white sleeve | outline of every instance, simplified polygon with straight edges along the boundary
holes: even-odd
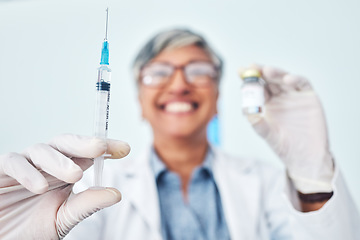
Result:
[[[289,179],[287,179],[287,185],[284,189],[284,184],[279,184],[274,188],[268,188],[267,196],[268,200],[265,205],[265,212],[267,216],[272,239],[282,239],[307,240],[316,239],[337,240],[341,239],[352,240],[360,240],[360,217],[357,209],[350,195],[340,171],[336,168],[332,184],[333,184],[334,193],[330,200],[319,210],[306,213],[299,211],[299,201],[296,196],[296,191],[293,187]],[[285,207],[279,205],[286,204],[289,210],[287,218],[280,209]],[[279,193],[282,194],[282,200],[279,200]],[[274,179],[279,179],[279,177],[274,176]],[[281,182],[281,180],[274,180]]]

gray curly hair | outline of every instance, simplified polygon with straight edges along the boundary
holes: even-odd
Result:
[[[211,58],[213,62],[218,69],[218,77],[217,81],[219,82],[221,75],[223,67],[223,62],[219,55],[212,49],[204,38],[200,35],[188,29],[171,29],[160,32],[153,37],[143,46],[134,60],[133,65],[133,72],[138,85],[139,84],[140,72],[144,66],[161,52],[164,50],[178,48],[190,45],[195,45],[201,48],[207,52]]]

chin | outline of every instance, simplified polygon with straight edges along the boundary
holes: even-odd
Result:
[[[167,139],[175,139],[182,140],[180,139],[187,140],[192,140],[204,138],[206,142],[207,137],[206,136],[206,129],[200,128],[202,129],[194,129],[186,128],[182,128],[179,126],[175,127],[172,127],[172,128],[162,132],[162,134],[159,134],[157,135]]]

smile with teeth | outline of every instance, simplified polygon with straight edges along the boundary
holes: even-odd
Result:
[[[184,102],[171,102],[166,104],[162,107],[166,112],[175,113],[184,113],[189,112],[197,108],[197,104],[196,103]]]

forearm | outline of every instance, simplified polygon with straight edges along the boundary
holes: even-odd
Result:
[[[300,200],[300,204],[302,212],[308,212],[315,211],[321,209],[326,202],[332,197],[333,193],[334,192],[328,193],[322,193],[304,194],[298,191],[298,196]]]

